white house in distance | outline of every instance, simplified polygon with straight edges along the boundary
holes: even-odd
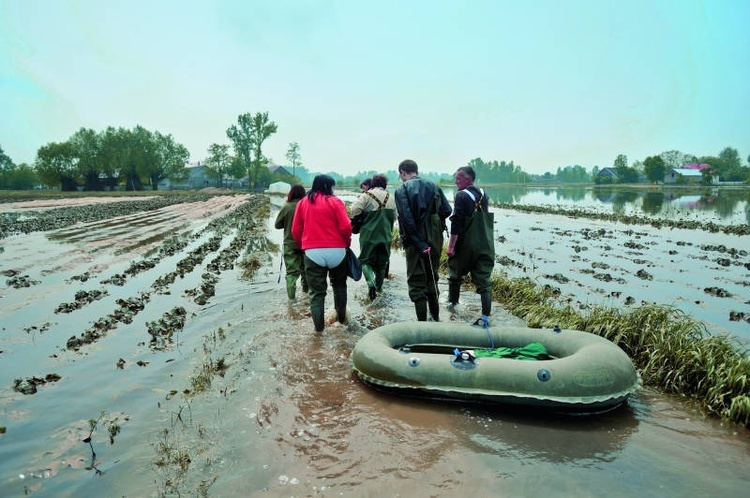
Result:
[[[664,180],[664,184],[685,183],[690,183],[692,184],[701,183],[703,176],[702,170],[706,169],[711,167],[707,164],[688,163],[681,168],[675,168],[669,169],[665,175]],[[715,173],[712,177],[712,184],[719,184],[719,176]]]

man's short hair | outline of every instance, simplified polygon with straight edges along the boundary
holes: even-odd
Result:
[[[471,178],[472,182],[476,180],[476,175],[474,170],[473,167],[469,166],[462,166],[457,169],[457,171],[462,171],[470,178]]]
[[[418,166],[416,162],[410,159],[402,161],[399,165],[398,170],[400,174],[402,172],[407,173],[418,173]]]

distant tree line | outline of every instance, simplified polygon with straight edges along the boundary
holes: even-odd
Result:
[[[176,142],[172,136],[138,126],[132,129],[110,127],[103,131],[81,128],[64,142],[51,142],[39,148],[33,165],[15,165],[0,147],[0,189],[28,189],[43,186],[65,190],[100,190],[118,188],[129,190],[157,189],[160,182],[167,179],[178,181],[187,179],[189,154],[185,146]],[[737,150],[727,146],[716,156],[696,156],[672,150],[637,161],[631,167],[625,154],[618,154],[613,163],[616,178],[601,176],[598,164],[589,170],[579,165],[569,165],[541,175],[530,175],[512,161],[485,161],[480,158],[471,159],[465,164],[474,168],[478,181],[484,184],[521,184],[539,182],[572,183],[612,183],[663,182],[666,174],[671,168],[680,168],[689,163],[709,164],[702,172],[704,182],[710,183],[714,174],[723,181],[750,182],[750,156],[744,166]],[[249,188],[266,188],[273,180],[310,185],[316,174],[303,165],[300,147],[297,142],[290,143],[286,155],[288,173],[271,172],[272,161],[263,154],[263,145],[279,128],[269,119],[268,112],[239,114],[236,124],[229,125],[226,131],[229,144],[210,144],[205,162],[208,177],[213,178],[218,186],[226,185],[231,179],[240,180]],[[396,168],[386,171],[367,170],[351,175],[329,172],[339,185],[357,187],[365,178],[384,173],[391,185],[400,183]],[[453,182],[453,173],[440,174],[429,171],[429,166],[421,165],[420,176],[445,184]]]
[[[156,191],[160,180],[185,174],[185,164],[189,157],[188,149],[175,141],[172,136],[150,131],[137,125],[133,130],[110,127],[100,132],[85,128],[80,129],[64,142],[51,142],[39,148],[33,169],[26,167],[3,167],[0,177],[4,188],[32,188],[41,184],[50,187],[59,188],[64,191],[84,190],[91,191],[110,189],[120,185],[127,190],[142,190],[147,186]],[[27,183],[20,184],[17,180],[20,170]]]
[[[701,170],[703,184],[711,184],[714,175],[718,175],[720,181],[750,183],[750,155],[748,158],[747,165],[743,165],[737,149],[726,147],[716,156],[703,156],[699,157],[674,150],[667,151],[655,156],[650,156],[641,161],[636,161],[632,166],[628,166],[627,155],[619,154],[614,161],[613,166],[618,178],[614,181],[609,178],[603,178],[595,174],[593,175],[595,183],[637,183],[643,175],[646,181],[653,183],[662,183],[669,170],[681,168],[690,163],[701,164],[706,164],[710,167]]]

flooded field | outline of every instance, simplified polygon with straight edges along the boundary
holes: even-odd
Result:
[[[403,254],[395,250],[383,295],[370,303],[364,283],[349,282],[348,324],[329,323],[323,335],[314,334],[305,296],[288,303],[283,283],[278,283],[280,234],[272,225],[282,198],[259,196],[217,196],[0,239],[0,431],[0,496],[442,496],[458,493],[510,496],[744,496],[749,483],[750,432],[706,417],[685,402],[644,388],[619,410],[600,416],[558,418],[469,405],[426,402],[383,395],[362,385],[350,372],[348,356],[357,339],[381,324],[415,319],[407,294]],[[577,307],[602,300],[616,306],[638,306],[642,301],[673,304],[706,322],[712,331],[750,340],[748,321],[730,319],[730,311],[749,314],[750,274],[747,237],[638,226],[502,209],[496,211],[497,269],[559,286]],[[442,309],[443,320],[472,321],[479,315],[479,299],[466,289],[456,315]],[[492,325],[521,323],[496,307]]]

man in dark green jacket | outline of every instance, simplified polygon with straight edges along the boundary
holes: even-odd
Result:
[[[445,220],[451,213],[451,207],[442,190],[433,182],[419,177],[417,163],[412,160],[405,160],[400,163],[398,170],[402,184],[395,190],[395,199],[401,240],[406,252],[408,295],[414,304],[418,321],[427,321],[427,306],[434,321],[439,321],[438,287],[438,269],[444,241],[443,232],[446,228]]]

